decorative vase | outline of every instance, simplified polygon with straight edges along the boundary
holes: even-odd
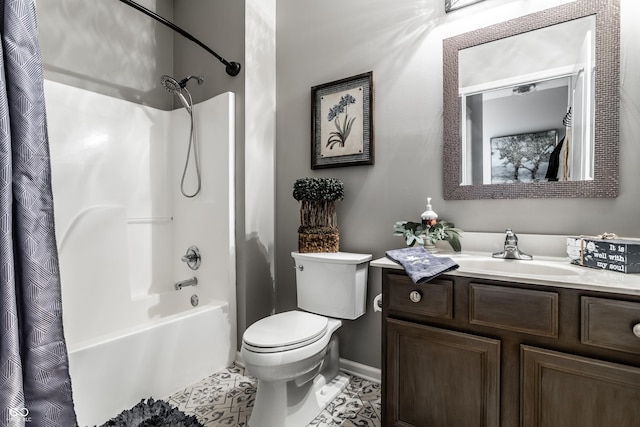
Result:
[[[337,217],[334,201],[311,202],[307,201],[302,201],[300,211],[301,226],[298,229],[298,249],[300,253],[319,252],[339,252],[339,230],[337,226]]]
[[[429,253],[438,253],[439,251],[439,250],[434,243],[431,243],[425,242],[423,246]]]
[[[300,225],[298,229],[298,252],[339,252],[339,230],[337,224],[337,218],[335,202],[344,198],[344,185],[340,180],[333,178],[306,177],[298,179],[294,184],[293,197],[300,202]]]

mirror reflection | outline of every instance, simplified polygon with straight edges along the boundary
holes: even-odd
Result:
[[[593,15],[458,50],[458,90],[460,119],[460,185],[502,184],[558,181],[575,181],[592,180],[594,176],[594,102],[595,42],[596,20]]]

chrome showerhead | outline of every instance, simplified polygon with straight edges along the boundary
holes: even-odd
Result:
[[[160,80],[163,87],[168,91],[175,94],[180,92],[183,87],[176,79],[170,76],[166,75],[162,75]]]
[[[163,87],[168,91],[172,93],[178,97],[183,105],[189,113],[191,113],[192,107],[192,102],[187,101],[183,93],[184,91],[188,96],[191,101],[191,96],[189,92],[186,87],[187,83],[190,79],[196,79],[199,84],[203,84],[204,78],[200,76],[189,76],[179,82],[174,78],[170,76],[166,75],[162,75],[160,80]]]
[[[185,89],[187,84],[189,80],[194,79],[196,80],[198,84],[203,84],[205,78],[201,76],[189,76],[179,81],[172,77],[164,74],[161,78],[161,84],[170,92],[174,93],[179,92],[183,89]]]
[[[186,90],[175,78],[165,75],[161,76],[161,83],[164,88],[171,93],[177,96],[187,111],[190,113],[192,109],[190,104],[182,93],[183,89]]]

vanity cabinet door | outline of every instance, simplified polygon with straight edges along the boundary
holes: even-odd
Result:
[[[384,426],[446,427],[499,427],[500,359],[500,341],[468,334],[387,318],[386,323],[387,355],[385,363],[385,377],[387,393]]]
[[[521,345],[522,366],[522,427],[639,427],[640,421],[640,368],[606,362],[598,360]]]

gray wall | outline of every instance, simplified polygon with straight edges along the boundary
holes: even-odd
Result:
[[[110,96],[166,110],[171,109],[173,98],[160,84],[160,75],[173,73],[173,31],[126,5],[116,0],[88,2],[84,0],[47,0],[37,2],[37,13],[40,45],[44,64],[45,78]],[[171,20],[173,15],[173,0],[140,0],[139,4]]]
[[[173,0],[175,5],[173,10],[174,22],[228,61],[234,61],[246,65],[244,60],[245,2],[230,0]],[[204,85],[199,86],[193,82],[188,85],[195,102],[200,102],[227,91],[238,93],[243,93],[245,75],[244,70],[236,77],[229,76],[225,71],[225,66],[214,57],[198,45],[175,33],[174,50],[174,68],[176,78],[180,79],[190,75],[202,75],[205,79]],[[237,110],[243,112],[242,107]]]
[[[640,91],[640,51],[633,44],[640,36],[640,10],[634,0],[622,0],[622,89],[620,147],[620,196],[612,199],[443,201],[442,172],[448,160],[442,161],[442,39],[484,26],[507,8],[511,14],[521,5],[523,15],[541,3],[522,0],[482,2],[449,14],[444,14],[444,0],[393,1],[385,0],[322,1],[279,0],[277,11],[277,100],[277,179],[276,226],[278,311],[296,307],[295,284],[289,252],[296,248],[296,230],[298,223],[298,205],[291,195],[292,182],[303,176],[333,176],[345,181],[346,197],[338,206],[338,218],[341,231],[341,250],[372,253],[376,257],[383,257],[385,250],[403,246],[400,238],[392,236],[392,224],[398,220],[418,219],[429,195],[436,213],[468,231],[502,232],[508,226],[521,233],[576,234],[598,234],[606,231],[628,236],[640,237],[640,190],[637,167],[640,151],[640,108],[637,95]],[[310,87],[371,70],[375,73],[375,165],[311,171],[309,166],[310,148]],[[380,367],[380,314],[369,311],[365,316],[341,327],[341,357],[376,367]],[[371,268],[369,284],[370,298],[380,291],[380,271]]]

